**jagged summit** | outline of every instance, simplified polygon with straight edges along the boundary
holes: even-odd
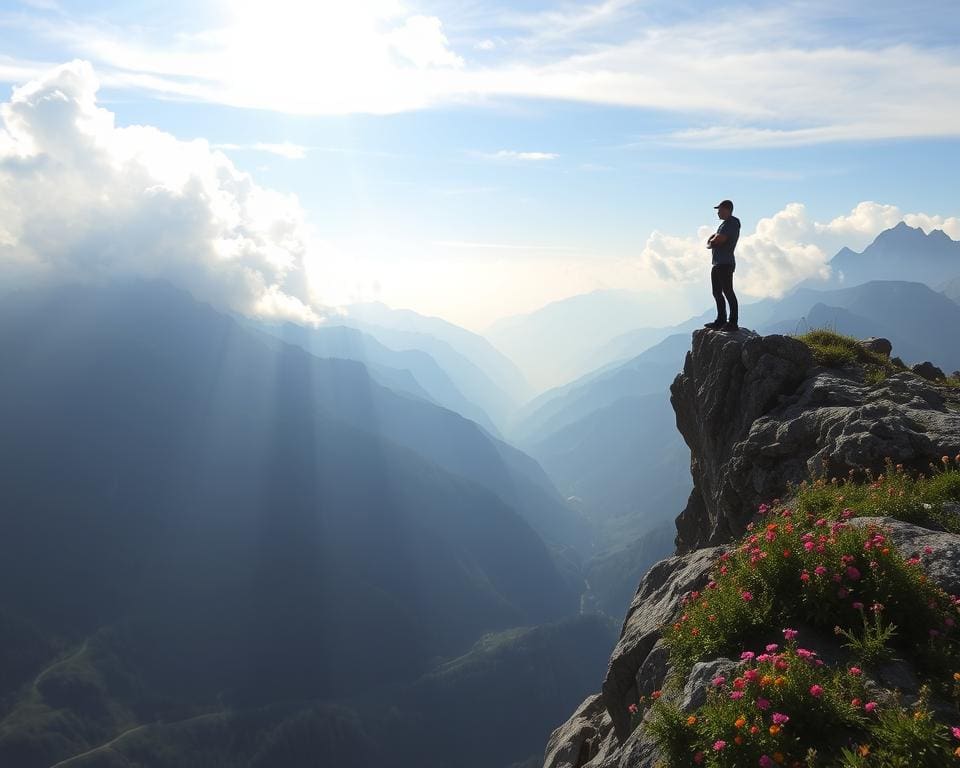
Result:
[[[829,261],[834,281],[847,285],[855,285],[873,280],[905,280],[937,285],[960,274],[960,243],[952,239],[942,230],[935,230],[925,233],[923,229],[901,222],[894,227],[883,231],[860,253],[844,247]]]

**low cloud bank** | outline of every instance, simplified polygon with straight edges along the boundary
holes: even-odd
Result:
[[[311,307],[304,263],[306,244],[303,212],[295,197],[261,187],[203,140],[185,142],[149,126],[117,127],[113,113],[97,105],[98,81],[90,64],[74,60],[15,90],[11,99],[0,106],[0,274],[5,284],[38,280],[93,280],[130,275],[165,278],[191,291],[198,298],[245,314],[312,322],[320,320],[317,311]]]

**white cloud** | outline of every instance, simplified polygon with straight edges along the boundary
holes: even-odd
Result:
[[[771,217],[762,219],[758,222],[755,232],[741,237],[737,250],[738,262],[743,264],[741,283],[746,294],[759,297],[768,296],[780,296],[803,279],[827,279],[831,273],[827,263],[832,254],[828,254],[818,245],[810,241],[811,224],[807,216],[805,206],[798,203],[791,203]]]
[[[493,153],[481,153],[486,158],[500,160],[533,161],[551,161],[559,158],[559,154],[555,153],[535,151],[500,150]]]
[[[482,103],[506,97],[555,99],[653,109],[685,116],[689,126],[654,139],[699,147],[785,146],[866,139],[960,135],[960,101],[944,97],[960,89],[960,49],[870,38],[873,15],[864,19],[863,34],[838,36],[834,12],[824,3],[755,8],[732,5],[722,18],[688,18],[679,10],[669,22],[636,0],[606,0],[588,5],[569,3],[536,14],[500,14],[497,29],[481,27],[472,46],[488,53],[495,38],[498,55],[469,60],[454,48],[440,17],[413,12],[395,0],[306,3],[295,0],[246,0],[225,4],[230,13],[213,29],[193,18],[193,30],[168,39],[145,38],[144,29],[113,28],[70,18],[17,20],[29,35],[97,62],[106,84],[173,97],[297,113],[329,114],[398,112],[467,101]],[[721,83],[736,83],[733,96]]]
[[[127,275],[165,278],[190,290],[196,297],[243,313],[315,321],[304,269],[305,244],[302,211],[295,198],[262,188],[203,140],[185,142],[149,126],[117,127],[112,113],[96,104],[97,80],[89,64],[73,61],[17,89],[9,102],[0,105],[0,273],[7,284],[12,280],[91,280]]]
[[[896,225],[902,221],[913,227],[919,227],[928,233],[934,229],[941,229],[954,239],[960,239],[960,217],[946,217],[921,213],[904,213],[898,206],[878,203],[871,201],[860,202],[849,214],[837,217],[825,224],[814,224],[815,230],[819,235],[829,237],[831,242],[846,246],[859,251],[871,242],[879,233]]]
[[[305,159],[309,148],[288,142],[276,143],[266,143],[260,142],[252,144],[238,144],[230,143],[213,145],[215,149],[232,150],[246,150],[263,152],[294,160]]]
[[[396,53],[419,68],[442,67],[461,68],[464,63],[462,58],[449,49],[449,42],[443,32],[440,20],[436,17],[416,15],[405,19],[403,26],[393,29],[386,38]]]

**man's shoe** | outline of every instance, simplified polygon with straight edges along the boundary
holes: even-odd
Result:
[[[739,331],[739,325],[734,322],[728,322],[722,325],[722,330],[728,332],[734,332]]]
[[[717,320],[703,324],[705,328],[714,329],[722,329],[726,324],[726,320]]]

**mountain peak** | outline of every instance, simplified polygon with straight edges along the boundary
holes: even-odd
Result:
[[[868,248],[882,241],[894,239],[898,241],[908,239],[925,239],[927,236],[920,227],[912,227],[903,220],[893,227],[880,232]]]

